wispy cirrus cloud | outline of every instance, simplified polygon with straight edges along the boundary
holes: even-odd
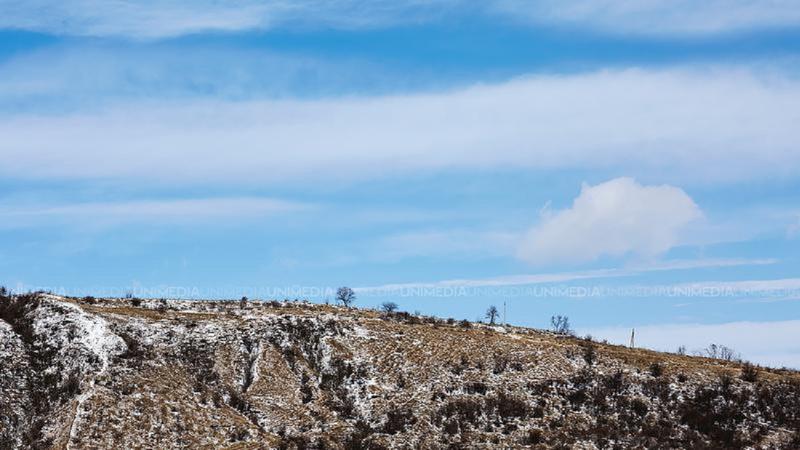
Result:
[[[7,204],[0,208],[1,227],[24,227],[60,224],[75,224],[83,226],[111,225],[132,223],[157,225],[170,224],[199,224],[224,220],[233,222],[306,211],[313,209],[313,205],[276,199],[252,197],[236,197],[230,198],[173,199],[143,200],[112,202],[94,202],[46,205],[32,205]]]
[[[151,102],[104,107],[99,111],[58,114],[7,114],[0,117],[0,173],[7,177],[30,178],[168,180],[172,183],[282,183],[311,176],[358,179],[423,170],[520,168],[537,169],[606,169],[611,167],[635,176],[656,172],[661,180],[699,182],[752,179],[795,174],[800,168],[800,154],[794,149],[800,137],[800,82],[786,77],[756,75],[751,71],[730,69],[698,70],[621,70],[572,75],[535,76],[497,84],[476,86],[441,93],[278,101],[191,101]]]
[[[763,28],[797,26],[800,22],[800,7],[792,0],[718,0],[701,2],[685,0],[531,0],[492,0],[478,4],[462,0],[402,0],[398,1],[376,0],[300,0],[289,2],[278,0],[239,0],[228,2],[179,0],[170,2],[121,0],[111,2],[96,0],[83,0],[66,3],[43,0],[18,1],[1,0],[0,27],[32,30],[56,34],[94,36],[119,36],[143,39],[168,37],[203,32],[224,32],[295,27],[341,28],[346,29],[383,27],[433,21],[447,16],[482,15],[490,19],[515,19],[537,24],[577,26],[615,32],[646,34],[704,34]]]
[[[117,36],[144,39],[170,37],[203,32],[227,32],[253,30],[264,30],[283,27],[330,27],[347,29],[384,26],[429,20],[439,14],[446,8],[459,4],[459,0],[437,0],[430,2],[415,0],[390,1],[380,0],[365,2],[357,0],[300,0],[296,1],[268,0],[239,0],[224,2],[209,0],[189,1],[121,0],[110,2],[95,0],[81,0],[67,4],[45,0],[21,2],[14,0],[1,0],[0,9],[5,12],[0,20],[0,27],[31,30],[55,34],[87,36]]]
[[[472,279],[455,279],[427,282],[412,282],[388,284],[378,286],[360,287],[355,289],[362,292],[377,291],[397,291],[406,289],[452,287],[464,287],[468,288],[483,287],[514,286],[569,282],[592,279],[623,278],[652,272],[688,270],[707,268],[716,268],[765,265],[775,264],[779,260],[768,258],[755,259],[739,258],[708,258],[688,260],[668,260],[664,261],[630,265],[620,268],[567,272],[509,275],[493,277]]]

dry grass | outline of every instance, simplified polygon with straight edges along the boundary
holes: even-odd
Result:
[[[78,412],[75,398],[61,407],[64,417],[77,417],[72,448],[270,448],[283,444],[300,448],[313,441],[337,448],[352,440],[354,449],[380,443],[389,447],[443,448],[463,441],[488,448],[514,448],[540,438],[549,445],[561,442],[573,448],[616,439],[635,447],[650,447],[660,433],[688,433],[680,418],[676,398],[689,398],[709,386],[716,386],[724,373],[731,376],[735,392],[755,389],[753,384],[737,379],[742,367],[738,363],[603,344],[532,329],[506,326],[505,331],[474,323],[470,328],[429,318],[383,314],[379,312],[300,303],[249,302],[243,309],[238,302],[173,302],[143,301],[139,307],[124,299],[85,301],[68,300],[87,312],[106,319],[111,329],[139,347],[125,355],[113,356],[108,372],[96,378]],[[797,372],[759,369],[759,387],[781,386],[800,380]],[[681,446],[689,446],[719,438],[690,433],[674,437]],[[760,439],[786,441],[790,430],[772,425]],[[609,387],[618,373],[623,387]],[[61,428],[59,446],[70,440]],[[655,363],[664,373],[651,374]],[[770,419],[793,423],[791,417]],[[689,381],[678,383],[679,374]]]

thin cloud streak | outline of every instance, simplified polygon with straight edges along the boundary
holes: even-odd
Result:
[[[165,2],[152,0],[123,0],[111,2],[99,0],[80,0],[69,4],[44,0],[31,0],[21,3],[14,0],[0,0],[0,9],[6,13],[0,19],[0,28],[21,29],[63,35],[118,37],[137,39],[155,39],[207,32],[234,32],[298,27],[351,29],[372,28],[428,21],[436,17],[447,7],[459,4],[460,0],[437,0],[425,2],[414,0],[375,0],[368,2],[353,0],[238,0],[230,2],[203,0]]]
[[[314,209],[313,205],[268,198],[238,197],[234,198],[215,198],[139,201],[78,203],[65,205],[33,206],[5,205],[0,211],[4,227],[24,227],[50,225],[54,223],[85,224],[90,222],[96,224],[148,223],[153,224],[176,223],[198,223],[222,220],[245,220],[281,214],[294,213]]]
[[[513,275],[476,279],[456,279],[431,282],[418,282],[389,284],[377,286],[353,288],[358,292],[380,291],[387,291],[424,288],[455,287],[468,287],[466,288],[530,285],[552,283],[559,283],[591,279],[632,277],[639,274],[651,272],[668,271],[758,265],[768,265],[778,263],[777,259],[748,259],[742,258],[720,259],[709,258],[696,260],[670,260],[659,263],[651,263],[643,265],[633,265],[622,268],[557,273]]]

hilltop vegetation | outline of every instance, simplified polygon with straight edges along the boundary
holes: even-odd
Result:
[[[796,372],[758,368],[731,361],[660,353],[603,344],[549,332],[434,319],[388,310],[382,312],[287,302],[201,302],[124,299],[69,299],[43,294],[20,296],[1,295],[0,305],[0,448],[290,448],[379,449],[402,448],[800,448],[800,378]]]

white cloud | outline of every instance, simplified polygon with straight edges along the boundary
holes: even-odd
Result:
[[[632,254],[648,257],[653,257],[667,251],[678,243],[680,231],[688,224],[702,216],[700,209],[683,190],[670,186],[643,186],[628,178],[619,178],[594,186],[584,185],[570,208],[545,215],[540,223],[530,231],[524,240],[519,252],[522,258],[534,263],[588,262],[607,255],[617,257]]]
[[[101,111],[44,115],[28,114],[0,115],[0,174],[10,177],[105,178],[181,182],[280,183],[295,179],[378,177],[390,173],[437,169],[484,169],[504,167],[546,169],[570,168],[591,169],[614,168],[632,175],[655,174],[662,180],[733,180],[794,175],[800,168],[800,153],[795,150],[800,137],[800,82],[786,78],[761,79],[748,72],[733,70],[659,71],[623,70],[564,76],[541,76],[435,94],[296,101],[201,101],[153,102],[105,108]]]
[[[199,224],[204,222],[224,220],[235,222],[256,218],[302,211],[310,209],[312,205],[267,198],[238,197],[234,198],[216,198],[110,202],[98,202],[42,206],[4,205],[0,210],[3,227],[62,224],[77,224],[83,226],[111,225],[126,223],[170,224],[181,223]]]
[[[743,358],[761,364],[777,367],[787,366],[800,369],[800,321],[796,320],[768,322],[737,322],[718,324],[675,324],[636,326],[636,340],[637,346],[663,351],[675,351],[680,345],[685,345],[689,352],[702,349],[713,343],[725,345],[734,349],[742,354]],[[605,328],[590,328],[577,330],[582,334],[589,334],[598,339],[606,339],[613,343],[628,345],[632,327],[607,327]]]
[[[646,34],[683,33],[711,33],[759,28],[795,26],[800,23],[800,6],[793,0],[707,0],[703,1],[677,0],[492,0],[478,4],[464,0],[372,0],[368,2],[356,0],[238,0],[223,2],[208,0],[179,1],[131,0],[104,1],[98,0],[75,0],[68,2],[55,2],[51,0],[0,0],[0,27],[25,29],[66,35],[119,36],[139,38],[159,38],[208,31],[222,31],[261,30],[282,27],[330,27],[347,29],[409,24],[435,20],[441,16],[476,12],[489,15],[526,20],[535,23],[579,26],[617,32],[630,32]]]

